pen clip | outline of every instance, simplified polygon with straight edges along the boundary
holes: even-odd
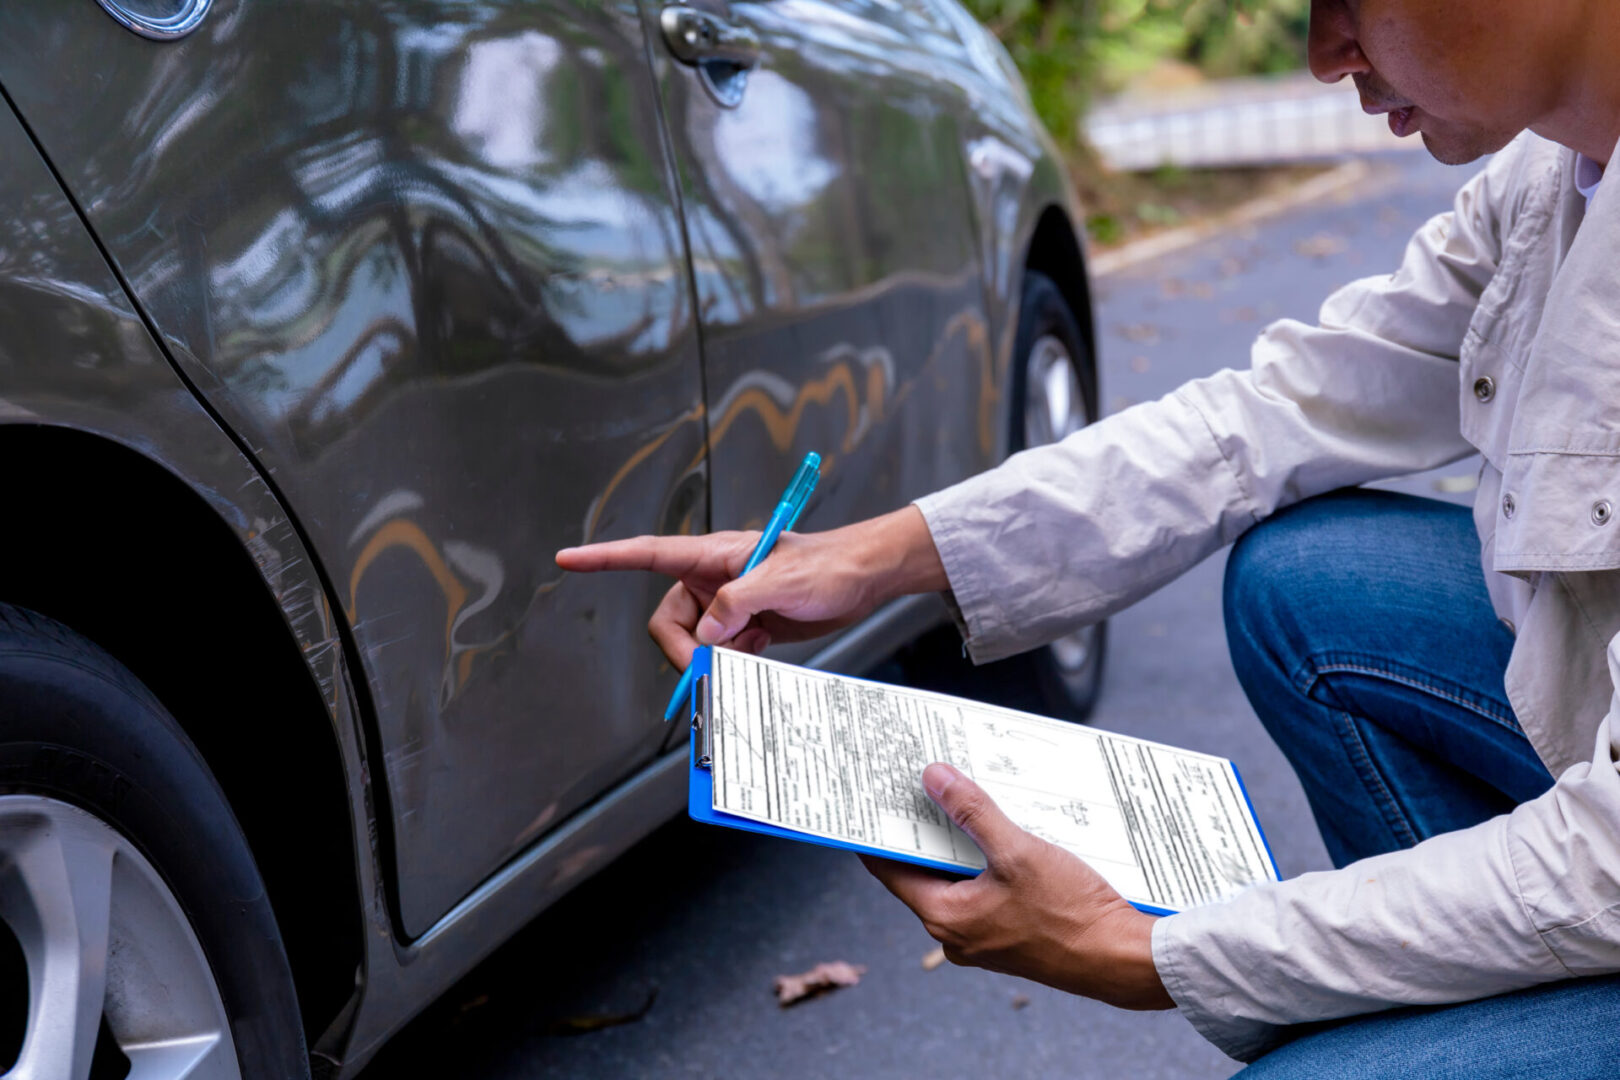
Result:
[[[802,462],[794,478],[789,486],[783,500],[788,509],[788,516],[782,531],[792,531],[805,509],[818,481],[821,463],[820,455],[814,452],[808,452]]]
[[[709,691],[710,681],[709,675],[705,674],[696,679],[695,702],[693,712],[692,727],[696,740],[697,767],[708,769],[712,764],[712,727]]]

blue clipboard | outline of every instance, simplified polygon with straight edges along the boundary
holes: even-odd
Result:
[[[688,814],[693,821],[914,864],[962,877],[977,876],[979,870],[918,856],[815,835],[766,823],[716,810],[713,805],[713,782],[707,754],[707,718],[702,716],[712,668],[712,649],[701,646],[694,654],[691,666],[693,675],[686,715],[691,722],[689,764]],[[1253,818],[1275,879],[1281,878],[1274,855],[1260,825],[1245,785],[1234,763],[1232,767],[1234,777]],[[1156,916],[1174,914],[1175,910],[1135,901],[1127,901],[1139,910]]]

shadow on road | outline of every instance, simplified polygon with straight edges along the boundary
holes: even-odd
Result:
[[[733,889],[733,877],[757,861],[768,842],[746,834],[703,828],[681,817],[669,822],[529,924],[388,1043],[363,1074],[367,1079],[431,1074],[471,1077],[506,1075],[508,1066],[523,1058],[522,1074],[531,1075],[555,1055],[572,1056],[570,1048],[547,1046],[594,1036],[604,1018],[637,1013],[656,994],[644,1023],[694,987],[660,985],[656,976],[645,976],[647,951],[682,933],[699,914]],[[782,918],[795,919],[795,908],[814,901],[785,888],[768,905]]]

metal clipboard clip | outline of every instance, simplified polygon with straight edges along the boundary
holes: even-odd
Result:
[[[696,742],[696,764],[699,768],[710,769],[712,764],[712,701],[710,691],[710,675],[704,674],[697,679],[694,689],[695,702],[692,723],[692,728]]]

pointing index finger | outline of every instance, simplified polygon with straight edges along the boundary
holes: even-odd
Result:
[[[620,571],[652,571],[676,578],[698,573],[721,574],[730,573],[731,545],[712,536],[645,536],[562,549],[555,556],[558,567],[571,572]]]

